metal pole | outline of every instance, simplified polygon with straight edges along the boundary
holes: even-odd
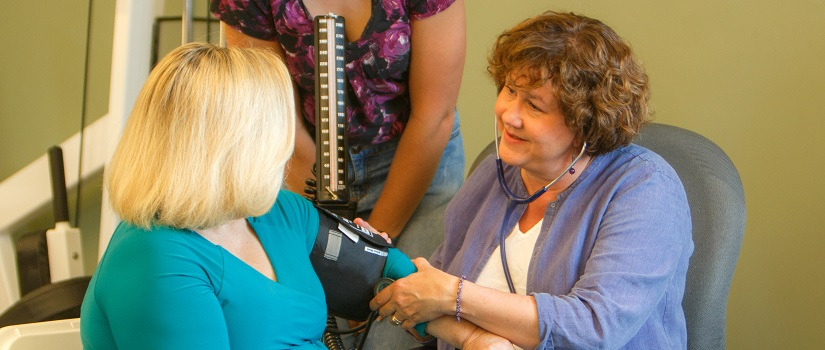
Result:
[[[219,43],[220,47],[226,47],[225,28],[223,23],[219,23]]]
[[[182,28],[182,45],[194,41],[193,24],[193,0],[183,0]]]

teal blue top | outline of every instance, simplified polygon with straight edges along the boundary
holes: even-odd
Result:
[[[309,260],[309,254],[317,234],[319,222],[317,211],[307,200],[293,193],[281,191],[273,208],[266,215],[246,219],[258,236],[277,276],[277,282],[270,280],[223,248],[212,243],[193,231],[160,227],[144,230],[122,222],[115,231],[90,283],[81,309],[81,336],[84,349],[324,349],[321,339],[327,316],[324,292]],[[393,278],[400,278],[415,271],[415,267],[404,254],[395,249],[390,249],[385,274]]]

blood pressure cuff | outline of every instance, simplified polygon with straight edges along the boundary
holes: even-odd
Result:
[[[327,306],[331,314],[348,320],[365,321],[370,313],[369,302],[374,296],[373,287],[382,277],[388,253],[388,248],[393,247],[384,238],[365,229],[344,218],[317,206],[319,214],[319,230],[310,255],[311,262],[325,292]]]

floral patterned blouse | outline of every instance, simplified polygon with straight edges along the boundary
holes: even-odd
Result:
[[[449,7],[455,0],[372,0],[372,13],[359,39],[345,45],[345,71],[349,80],[347,115],[349,123],[348,138],[349,145],[373,145],[399,138],[404,129],[410,113],[410,101],[408,87],[408,79],[410,60],[410,21],[429,17]],[[249,36],[264,40],[277,39],[285,52],[285,61],[298,90],[303,117],[314,126],[314,71],[313,20],[301,0],[212,0],[210,10],[223,22]]]

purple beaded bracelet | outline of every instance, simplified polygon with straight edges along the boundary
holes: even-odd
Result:
[[[461,320],[461,296],[463,283],[467,276],[463,275],[460,278],[458,285],[458,288],[456,300],[456,308],[455,306],[456,314],[456,322],[460,322]]]

